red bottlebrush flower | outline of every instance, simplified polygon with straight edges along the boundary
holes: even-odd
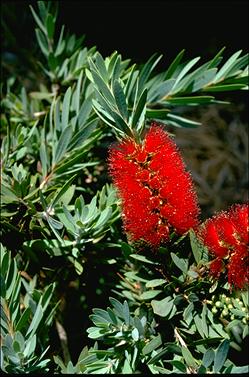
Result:
[[[214,277],[218,278],[220,275],[222,271],[224,266],[223,267],[223,263],[222,259],[218,258],[214,259],[210,264],[210,271],[213,276]]]
[[[249,228],[248,223],[249,204],[235,204],[227,211],[223,211],[204,222],[201,226],[197,233],[198,236],[207,247],[214,258],[210,265],[210,271],[211,275],[217,278],[223,270],[227,270],[228,279],[229,285],[242,290],[249,281],[249,270],[248,235]]]
[[[138,144],[134,139],[130,138],[125,139],[118,144],[111,147],[109,157],[109,170],[122,202],[122,208],[124,224],[124,228],[132,241],[144,240],[154,247],[158,247],[161,243],[169,240],[170,231],[173,230],[178,234],[183,234],[191,228],[195,228],[198,224],[199,207],[198,207],[196,194],[193,187],[193,183],[190,174],[186,171],[185,166],[177,147],[166,131],[165,132],[159,124],[154,123],[146,134],[142,143]]]

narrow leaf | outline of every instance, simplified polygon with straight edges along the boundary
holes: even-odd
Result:
[[[155,52],[145,64],[142,69],[139,75],[138,90],[138,96],[139,96],[143,89],[152,71],[155,67],[159,61],[162,57],[162,55],[158,56]]]
[[[241,53],[242,51],[243,50],[239,50],[231,56],[219,71],[216,76],[214,82],[217,82],[223,80],[226,76],[227,73],[231,68],[233,64],[237,59]]]
[[[147,344],[143,347],[142,352],[143,355],[146,355],[150,353],[161,345],[162,343],[161,335],[160,334],[154,338]]]
[[[49,13],[48,14],[46,20],[47,36],[48,34],[49,39],[52,39],[54,34],[55,25],[55,21],[53,16]]]
[[[208,92],[217,92],[232,91],[241,89],[247,86],[245,85],[247,84],[225,84],[224,82],[224,85],[214,85],[207,87],[203,88],[203,90],[201,91]]]
[[[67,126],[62,133],[55,148],[54,156],[53,161],[53,165],[56,165],[64,155],[67,150],[68,145],[70,142],[72,135],[72,131],[71,126]]]
[[[69,87],[66,92],[63,100],[62,109],[62,125],[61,123],[62,130],[66,129],[67,125],[68,127],[69,112],[70,108],[71,94],[71,87]]]
[[[219,346],[215,353],[214,366],[214,372],[217,373],[220,371],[226,360],[229,349],[230,341],[227,339],[225,339]]]
[[[41,49],[41,50],[45,56],[48,56],[49,54],[49,50],[47,41],[45,37],[40,30],[41,29],[35,29],[35,31],[38,43]]]
[[[132,116],[132,125],[135,129],[136,127],[140,117],[146,106],[147,94],[147,89],[145,88],[139,99],[134,112]]]
[[[185,346],[183,346],[182,349],[182,354],[188,366],[195,368],[197,367],[197,365],[194,358],[193,357],[191,353],[187,347]]]
[[[128,117],[128,112],[127,108],[126,99],[122,88],[118,80],[115,80],[113,84],[113,91],[114,95],[117,105],[119,111],[122,117],[127,121]]]
[[[196,57],[188,62],[179,73],[174,84],[170,93],[173,93],[177,91],[177,86],[178,84],[181,80],[194,65],[199,61],[200,57]]]
[[[209,348],[205,353],[202,360],[202,365],[206,368],[208,368],[212,363],[214,359],[215,355],[215,353],[213,349]]]
[[[37,15],[32,6],[30,4],[29,6],[30,8],[33,16],[37,24],[43,32],[45,35],[47,32],[43,24],[40,19]]]
[[[66,182],[65,183],[62,187],[58,192],[52,201],[50,205],[50,208],[54,208],[57,203],[58,203],[60,199],[65,193],[69,188],[71,184],[75,178],[76,176],[76,174],[73,176]]]
[[[184,54],[185,50],[184,49],[180,51],[180,52],[173,61],[170,65],[166,72],[165,76],[165,80],[166,80],[172,77],[173,75],[180,63]]]

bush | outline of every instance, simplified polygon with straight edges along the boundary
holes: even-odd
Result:
[[[182,50],[163,72],[155,71],[161,57],[156,53],[141,66],[125,59],[116,51],[110,56],[104,57],[94,48],[83,47],[83,39],[57,29],[58,3],[38,1],[37,6],[29,6],[35,22],[37,60],[27,52],[26,86],[20,78],[18,67],[3,66],[2,107],[1,250],[1,368],[6,373],[131,374],[212,373],[247,373],[249,368],[239,358],[244,353],[248,336],[248,204],[241,200],[230,207],[207,218],[202,215],[194,183],[174,139],[174,127],[188,138],[188,128],[200,127],[200,122],[188,115],[188,108],[194,115],[199,108],[226,105],[218,93],[247,89],[248,81],[247,69],[248,55],[238,51],[222,64],[223,48],[211,60],[197,66],[199,57],[186,61]]]

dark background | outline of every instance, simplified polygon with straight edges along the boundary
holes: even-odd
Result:
[[[58,31],[64,23],[66,29],[78,36],[86,34],[85,45],[90,48],[95,44],[99,52],[106,56],[116,50],[121,53],[123,58],[131,58],[132,63],[144,63],[153,53],[157,52],[165,55],[159,66],[163,71],[180,50],[185,49],[187,58],[202,56],[202,62],[213,57],[222,47],[227,46],[223,56],[227,58],[236,51],[243,48],[244,54],[248,49],[248,24],[249,2],[240,0],[234,1],[201,1],[149,1],[87,1],[60,1],[57,26]],[[29,8],[30,3],[37,10],[36,1],[1,1],[1,16],[2,22],[1,45],[2,57],[8,63],[15,58],[19,69],[23,67],[23,77],[25,77],[27,50],[36,58],[36,40],[34,30],[35,23]],[[87,316],[79,299],[80,294],[74,287],[68,287],[65,293],[67,304],[65,326],[69,336],[69,344],[72,352],[72,356],[75,361],[84,343],[83,330],[90,324],[83,321]],[[245,175],[244,170],[242,175],[233,179],[229,175],[228,196],[223,186],[216,194],[212,191],[212,196],[206,204],[209,209],[220,209],[213,204],[214,197],[222,198],[222,205],[226,206],[235,200],[238,192],[240,201],[245,190],[233,184],[236,180],[244,182],[241,177]],[[88,273],[84,272],[86,287],[91,287],[91,291],[86,296],[90,299],[89,308],[96,302],[103,307],[106,299],[106,295],[97,296],[95,293],[98,282],[100,267],[96,270],[90,265]],[[227,131],[223,119],[228,113],[214,113],[210,112],[203,121],[210,127],[202,127],[211,133],[219,132],[217,139],[222,137]],[[239,104],[236,109],[240,111],[239,116],[245,114],[244,119],[249,119],[244,106],[247,96],[246,91],[233,93],[232,101]],[[220,150],[212,149],[212,140],[216,141],[216,137],[208,139],[209,134],[203,142],[208,159],[206,140],[210,151],[210,159],[219,156]],[[228,126],[232,123],[231,115],[238,117],[237,112],[229,106],[230,112],[226,122]],[[191,146],[186,157],[195,161],[195,156],[191,156],[191,150],[196,151],[197,147],[197,141],[195,147]],[[241,365],[245,364],[246,356],[242,352],[237,357]],[[238,166],[247,164],[238,160]],[[216,165],[214,164],[214,177],[216,177]],[[228,147],[227,157],[232,153]],[[182,141],[188,140],[183,134]],[[224,93],[221,98],[226,99]]]
[[[155,52],[159,52],[168,57],[172,58],[183,48],[191,55],[212,56],[216,51],[224,46],[230,51],[248,48],[248,1],[177,1],[103,1],[61,2],[60,20],[67,25],[73,31],[78,34],[85,33],[87,42],[90,46],[96,44],[99,50],[104,54],[111,54],[116,48],[126,58],[131,57],[137,61],[143,61]]]
[[[248,50],[248,24],[249,2],[240,0],[234,1],[182,1],[178,0],[172,1],[107,1],[83,0],[81,1],[59,1],[58,27],[65,23],[66,29],[78,36],[86,34],[85,43],[87,47],[97,46],[98,50],[105,56],[109,55],[115,50],[122,54],[123,58],[129,58],[138,63],[143,62],[156,52],[162,53],[164,57],[161,64],[167,63],[174,58],[181,49],[186,49],[186,57],[190,58],[200,55],[203,60],[214,56],[216,52],[226,45],[225,57],[240,49]],[[12,45],[8,42],[8,49],[15,50],[15,46],[32,48],[32,44],[35,38],[34,31],[34,22],[29,7],[31,3],[36,10],[36,1],[1,1],[2,19],[9,27],[14,38]],[[6,40],[2,40],[4,46]]]

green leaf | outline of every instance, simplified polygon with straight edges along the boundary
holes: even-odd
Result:
[[[190,104],[192,105],[196,105],[210,103],[215,98],[212,96],[193,96],[189,97],[169,97],[165,99],[165,102],[170,104],[173,105],[181,105],[181,106]]]
[[[115,100],[108,86],[107,85],[99,75],[98,73],[93,70],[91,71],[94,82],[95,85],[100,93],[102,93],[103,97],[113,106],[115,106]]]
[[[203,88],[202,92],[203,91],[208,92],[218,92],[229,91],[233,91],[241,89],[247,86],[245,85],[247,84],[225,84],[224,82],[224,85],[214,85],[207,87]]]
[[[30,307],[27,307],[23,312],[18,322],[15,327],[15,331],[21,331],[23,327],[24,327],[29,323],[29,319],[32,312],[31,311]]]
[[[148,288],[153,288],[167,283],[165,279],[154,279],[149,281],[144,285]]]
[[[174,73],[178,67],[181,61],[185,51],[184,49],[180,51],[180,52],[173,61],[170,65],[165,74],[165,80],[166,80],[172,77]]]
[[[170,112],[167,116],[166,121],[167,121],[178,127],[189,127],[193,128],[198,126],[202,124],[201,123],[185,118],[182,117],[171,113]]]
[[[181,350],[179,346],[174,343],[164,343],[165,347],[154,356],[148,361],[148,364],[153,364],[159,360],[162,360],[162,356],[164,356],[167,352],[172,353],[177,355],[181,355]]]
[[[18,198],[13,190],[9,187],[7,187],[3,182],[1,185],[1,192],[2,202],[19,202],[19,198]]]
[[[151,303],[154,313],[162,317],[165,317],[170,314],[171,311],[173,307],[174,300],[171,297],[167,297],[162,300],[152,300]]]
[[[146,117],[150,119],[166,119],[167,116],[170,111],[171,110],[165,109],[159,109],[153,110],[155,109],[148,109],[147,107],[146,112]]]
[[[143,262],[151,264],[159,264],[152,261],[147,259],[145,256],[137,254],[130,254],[130,258],[131,257],[140,261]]]
[[[46,4],[45,5],[43,1],[37,1],[37,4],[39,9],[39,13],[42,21],[44,22],[45,19],[47,14],[50,9],[50,7],[51,3]]]
[[[134,64],[131,68],[130,66],[130,70],[127,81],[124,88],[124,93],[127,99],[128,102],[131,95],[137,79],[138,75],[138,71],[136,69],[135,71],[136,65]]]
[[[66,367],[63,362],[61,358],[58,356],[54,356],[53,354],[53,358],[56,365],[57,364],[61,369],[61,373],[66,374]]]
[[[146,291],[142,293],[139,297],[141,300],[146,300],[151,299],[158,295],[158,294],[162,292],[161,290],[152,290],[150,291]]]
[[[212,68],[217,66],[217,65],[220,61],[222,59],[221,55],[225,49],[225,47],[223,47],[215,56],[210,62],[208,66],[208,68]]]
[[[175,264],[182,272],[186,274],[188,270],[188,265],[187,261],[181,258],[180,258],[175,254],[171,252],[170,254],[172,259]]]
[[[181,371],[181,372],[186,374],[186,365],[180,361],[178,360],[171,360],[173,361],[169,361],[174,367]]]
[[[38,43],[44,55],[48,57],[49,53],[49,49],[47,41],[45,37],[39,29],[35,29],[35,31]]]
[[[178,84],[191,68],[199,61],[200,57],[196,57],[188,62],[182,69],[179,73],[173,86],[170,92],[170,94],[177,92],[178,88]]]
[[[108,60],[107,68],[108,72],[108,77],[112,77],[113,70],[116,64],[117,64],[117,60],[119,60],[119,65],[121,60],[120,54],[119,56],[117,52],[118,51],[114,51],[111,55],[109,59]]]
[[[134,325],[138,331],[141,336],[144,336],[145,330],[143,325],[141,321],[138,317],[134,317]]]
[[[200,243],[198,241],[193,230],[190,230],[189,234],[190,236],[190,241],[192,250],[195,260],[197,264],[199,263],[202,257],[202,251],[200,247]]]
[[[92,107],[92,100],[93,96],[91,95],[89,95],[83,102],[78,113],[77,123],[80,129],[86,122],[91,111]]]
[[[52,229],[52,230],[57,229],[58,229],[58,230],[63,228],[63,224],[57,220],[56,220],[50,216],[46,216],[48,217],[46,218],[48,222]]]
[[[136,128],[138,122],[146,106],[147,94],[147,89],[145,88],[140,97],[138,101],[134,111],[132,115],[132,127]]]
[[[197,331],[198,331],[202,338],[206,338],[205,337],[202,324],[201,318],[196,314],[194,317],[194,321],[196,326]]]
[[[230,341],[227,339],[225,339],[219,346],[216,351],[215,353],[214,364],[214,371],[215,373],[219,373],[219,372],[224,365],[229,349]]]
[[[70,186],[73,181],[77,175],[76,174],[73,176],[66,182],[64,184],[62,187],[55,196],[49,206],[50,208],[54,208],[57,203],[58,203],[62,196],[66,193]]]
[[[112,209],[110,207],[106,207],[101,213],[99,218],[94,226],[95,229],[103,227],[107,222],[110,218],[112,214]]]
[[[107,102],[105,108],[108,109],[108,112],[103,109],[94,99],[93,101],[93,105],[94,109],[100,117],[102,117],[105,122],[113,127],[119,131],[128,135],[131,136],[132,134],[131,130],[128,125],[124,120],[116,111],[111,109]],[[110,118],[111,122],[107,120],[109,120]],[[102,116],[104,113],[104,117]]]
[[[138,95],[139,97],[151,73],[155,67],[162,57],[162,55],[158,56],[157,52],[156,54],[155,52],[144,65],[139,75],[138,86]]]
[[[71,87],[69,87],[66,92],[63,100],[62,109],[62,121],[61,126],[62,130],[65,130],[68,125],[69,113],[70,108],[71,94]]]
[[[109,299],[114,309],[115,314],[119,317],[124,319],[123,314],[123,306],[117,299],[110,297]]]
[[[32,98],[40,100],[45,99],[51,100],[49,99],[53,97],[54,97],[54,93],[42,92],[31,92],[30,91],[29,96]]]
[[[213,349],[210,348],[208,349],[207,350],[203,356],[202,363],[202,365],[206,368],[208,368],[212,363],[214,359],[215,355],[215,353]]]
[[[82,128],[76,133],[74,133],[74,135],[71,140],[69,147],[70,150],[75,149],[83,145],[93,134],[96,129],[97,123],[98,122],[95,118],[90,121]]]
[[[228,73],[232,66],[239,56],[241,54],[242,50],[239,50],[230,57],[227,61],[221,68],[217,74],[215,78],[214,82],[222,81],[226,76],[227,72]]]
[[[9,266],[6,279],[5,278],[6,294],[5,298],[8,300],[14,298],[14,293],[16,288],[18,292],[19,288],[20,290],[20,275],[18,275],[17,265],[16,263],[16,259],[9,261]],[[9,253],[9,257],[10,259],[10,255]]]
[[[188,366],[195,368],[197,367],[197,365],[194,358],[193,357],[191,353],[187,347],[185,346],[183,346],[182,348],[181,346],[182,354]]]
[[[49,160],[48,151],[46,147],[45,141],[42,137],[40,148],[40,157],[42,169],[42,175],[44,179],[47,175],[49,166]]]
[[[83,272],[83,268],[82,264],[75,259],[74,259],[73,263],[75,268],[76,273],[79,275],[81,275]]]
[[[249,306],[249,291],[247,290],[243,291],[242,290],[241,295],[242,299],[245,306]]]
[[[72,130],[71,126],[67,126],[63,131],[57,143],[56,147],[54,151],[53,165],[56,165],[61,159],[64,155],[67,150],[68,145],[70,142],[72,135]]]
[[[108,322],[111,322],[110,316],[109,316],[108,312],[102,309],[97,308],[93,308],[93,313],[99,317],[100,317],[104,320],[103,321],[110,323]]]
[[[237,59],[232,65],[229,70],[227,74],[227,77],[233,76],[233,75],[242,73],[243,76],[247,74],[248,76],[248,63],[249,53],[246,53],[245,55]]]
[[[128,117],[128,112],[127,108],[126,99],[122,88],[118,80],[115,80],[113,84],[113,91],[114,95],[117,105],[119,111],[122,117],[127,121]]]
[[[52,39],[54,34],[55,26],[55,21],[53,16],[49,13],[48,14],[46,20],[46,24],[47,34],[50,40],[51,39]]]
[[[107,83],[108,81],[108,73],[106,67],[105,62],[103,58],[99,52],[96,52],[95,59],[95,64],[97,68],[99,73],[103,80]]]
[[[42,296],[41,306],[42,305],[44,311],[46,310],[49,304],[53,294],[55,286],[55,283],[51,283],[50,285],[46,287],[44,292]]]
[[[118,319],[115,315],[113,311],[113,310],[110,309],[112,308],[107,307],[107,311],[110,318],[110,322],[112,322],[115,326],[118,322]]]
[[[246,366],[233,366],[230,373],[233,374],[247,374],[248,376],[249,366],[249,365],[244,365]]]
[[[91,327],[87,329],[88,335],[89,338],[94,339],[102,338],[105,333],[105,330],[103,329],[97,328],[95,327]]]
[[[213,68],[208,70],[207,70],[201,75],[196,79],[194,81],[192,88],[192,92],[198,91],[199,90],[205,86],[211,84],[216,74],[217,70],[217,68]]]
[[[54,56],[59,56],[63,51],[65,47],[66,43],[65,45],[65,40],[63,38],[64,30],[65,26],[63,25],[61,29],[60,35],[59,38],[56,49],[54,54],[56,55]]]
[[[137,328],[135,328],[133,329],[131,334],[133,339],[135,342],[139,340],[139,330],[138,332]]]
[[[24,357],[27,358],[31,358],[31,357],[35,350],[36,346],[36,334],[35,334],[31,337],[30,337],[29,341],[28,341],[23,353]]]
[[[143,347],[142,352],[143,355],[146,355],[150,353],[161,345],[162,343],[161,335],[160,334],[154,338],[147,344]]]
[[[40,19],[37,15],[32,6],[30,4],[29,6],[30,8],[33,16],[37,24],[43,32],[45,34],[47,33],[46,29]]]
[[[169,79],[157,85],[153,92],[148,96],[150,98],[148,98],[150,102],[154,102],[159,101],[168,95],[169,91],[170,92],[174,85],[176,80],[174,79]]]
[[[183,318],[188,324],[193,318],[193,314],[194,306],[193,302],[190,302],[186,308],[185,309],[183,313]]]
[[[126,325],[128,325],[129,327],[130,323],[130,313],[128,304],[126,300],[125,300],[123,304],[123,317],[125,321]]]
[[[110,320],[106,319],[102,316],[97,315],[93,314],[89,316],[89,317],[94,324],[95,325],[101,327],[106,327],[110,322]]]
[[[27,335],[25,336],[29,336],[31,338],[35,333],[43,317],[43,311],[42,307],[40,303],[38,303],[34,316],[27,331]]]

